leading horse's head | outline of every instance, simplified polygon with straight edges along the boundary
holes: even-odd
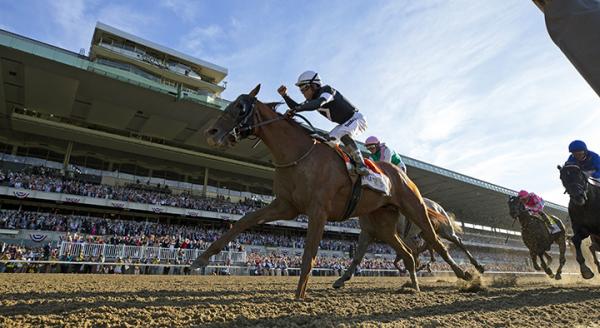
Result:
[[[508,202],[509,212],[510,216],[513,218],[517,218],[521,213],[525,211],[525,207],[523,203],[517,196],[509,196]]]
[[[239,96],[225,108],[224,112],[209,128],[204,131],[207,138],[207,142],[210,146],[217,147],[229,147],[233,146],[242,139],[250,136],[253,132],[253,128],[255,117],[255,106],[257,101],[256,97],[260,89],[260,83],[247,95],[244,94]]]
[[[567,194],[569,194],[571,201],[577,205],[582,206],[586,203],[587,199],[587,191],[589,182],[587,177],[578,165],[566,165],[563,167],[558,166],[560,173],[560,178],[565,189]]]

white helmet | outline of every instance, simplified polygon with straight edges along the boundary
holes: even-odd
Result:
[[[298,78],[298,82],[294,85],[299,86],[301,86],[307,84],[315,84],[319,86],[321,86],[321,81],[320,77],[318,73],[310,70],[303,72]]]

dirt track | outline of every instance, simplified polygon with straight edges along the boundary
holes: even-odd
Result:
[[[421,279],[422,292],[416,295],[399,292],[399,287],[405,280],[401,278],[355,278],[339,291],[330,287],[335,278],[311,277],[309,284],[309,301],[297,302],[292,300],[297,281],[297,277],[133,276],[34,274],[1,274],[0,279],[0,327],[48,326],[97,327],[127,327],[134,326],[157,327],[186,326],[216,327],[258,325],[265,327],[282,326],[388,326],[463,327],[479,326],[492,327],[545,327],[600,326],[600,287],[596,284],[578,282],[555,284],[546,278],[526,279],[484,279],[485,288],[477,293],[460,292],[456,283],[438,278]]]

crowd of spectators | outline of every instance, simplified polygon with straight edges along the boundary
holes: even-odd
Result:
[[[47,192],[62,193],[89,197],[174,207],[240,215],[257,210],[267,204],[258,199],[246,198],[234,203],[230,198],[220,195],[213,197],[206,197],[186,191],[177,194],[166,186],[152,186],[141,183],[129,184],[122,186],[115,186],[100,184],[64,176],[60,171],[41,167],[32,167],[19,171],[0,171],[0,185],[6,185],[10,187]],[[355,218],[341,222],[328,222],[328,225],[352,228],[359,228],[358,222]],[[300,222],[308,222],[308,218],[302,215],[295,219]]]
[[[0,210],[0,229],[20,229],[54,231],[66,233],[64,240],[72,242],[85,242],[91,244],[120,244],[136,246],[147,246],[190,249],[203,249],[225,232],[225,229],[217,229],[200,225],[186,225],[116,219],[77,215],[68,215],[55,213],[12,210]],[[304,237],[300,235],[288,234],[277,234],[262,232],[244,232],[237,237],[232,247],[241,248],[240,244],[273,247],[304,248]],[[354,241],[324,238],[319,246],[323,250],[348,252]],[[372,251],[392,252],[389,247],[373,244]]]
[[[238,202],[233,202],[227,197],[221,195],[213,198],[195,195],[190,192],[184,192],[176,194],[166,187],[161,192],[155,189],[143,188],[138,185],[116,186],[92,183],[66,177],[56,170],[38,167],[16,172],[10,171],[6,172],[0,171],[0,183],[12,187],[47,192],[62,193],[89,197],[167,206],[242,215],[248,212],[253,211],[265,205],[262,201],[247,198]]]

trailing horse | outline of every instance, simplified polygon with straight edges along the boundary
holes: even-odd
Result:
[[[576,258],[579,265],[581,274],[584,279],[589,279],[593,278],[594,274],[586,264],[581,249],[581,244],[584,239],[590,236],[595,236],[596,241],[600,236],[600,187],[596,186],[598,182],[591,182],[578,165],[568,164],[563,167],[558,166],[560,173],[560,178],[564,187],[570,198],[568,209],[574,235],[573,234],[572,241],[576,250]],[[598,268],[600,273],[600,265]]]
[[[548,231],[546,224],[543,219],[530,214],[521,201],[517,196],[510,196],[508,202],[510,216],[520,221],[523,242],[529,250],[533,265],[535,270],[542,270],[536,261],[539,256],[541,265],[548,276],[553,277],[557,280],[561,279],[562,269],[566,261],[565,255],[566,247],[566,230],[564,225],[561,220],[556,217],[552,217],[558,224],[560,228],[560,232],[552,234]],[[551,257],[546,253],[550,251],[552,243],[556,243],[559,247],[559,265],[555,275],[545,262],[544,257],[551,261]]]
[[[441,237],[450,241],[462,250],[480,273],[483,273],[485,269],[476,260],[465,247],[461,239],[455,232],[462,232],[459,225],[457,226],[453,215],[447,213],[441,205],[427,198],[423,198],[426,206],[428,215],[437,234]],[[368,222],[369,217],[360,217],[361,232],[359,236],[359,242],[351,264],[340,278],[334,282],[333,287],[338,288],[342,287],[346,281],[350,280],[357,267],[361,262],[370,244],[377,239],[377,232],[374,228],[374,222]],[[416,269],[418,271],[424,267],[430,268],[430,263],[435,261],[431,245],[425,241],[419,244],[418,240],[422,240],[421,231],[411,221],[400,215],[398,218],[397,231],[407,245],[411,250],[413,256],[417,264],[419,255],[427,249],[430,253],[431,262]],[[401,257],[397,254],[394,264],[397,269],[401,271],[399,264]]]
[[[260,84],[247,95],[241,95],[227,107],[218,119],[206,132],[208,145],[223,147],[231,147],[242,139],[253,135],[261,139],[270,151],[275,167],[273,190],[277,197],[267,206],[245,215],[217,240],[212,243],[192,264],[192,269],[207,265],[209,258],[217,253],[240,233],[253,226],[277,220],[291,220],[300,214],[305,214],[309,217],[306,240],[297,290],[295,295],[296,299],[305,299],[308,280],[327,221],[340,221],[346,219],[347,202],[352,193],[352,184],[345,164],[331,147],[312,138],[300,124],[275,112],[275,104],[263,104],[256,97],[260,89]],[[369,216],[381,240],[389,244],[403,259],[410,275],[412,287],[419,291],[413,256],[396,231],[397,218],[401,212],[423,230],[423,238],[430,243],[452,268],[458,277],[467,280],[472,277],[456,264],[434,231],[421,196],[415,184],[395,166],[387,163],[380,163],[380,168],[390,180],[391,189],[389,196],[367,189],[363,190],[362,195],[353,212],[353,216]]]

